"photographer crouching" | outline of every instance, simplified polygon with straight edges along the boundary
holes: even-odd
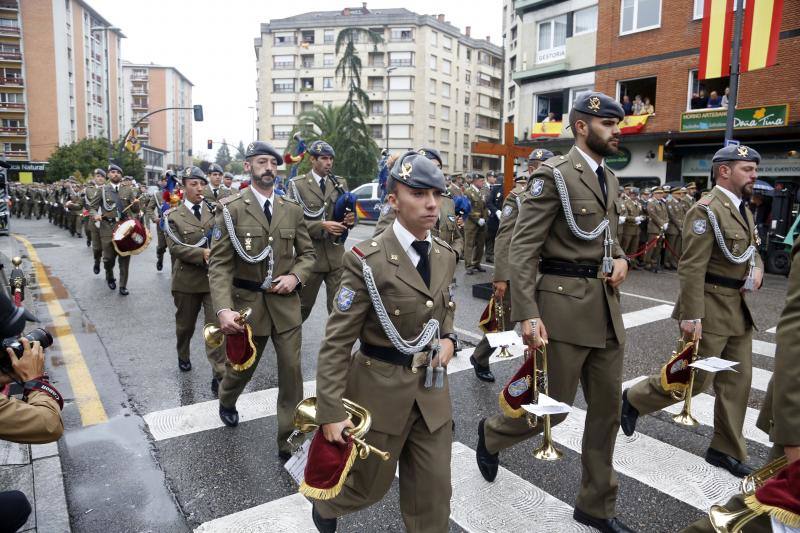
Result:
[[[21,400],[0,394],[0,439],[26,444],[42,444],[56,441],[63,433],[61,414],[63,399],[61,395],[49,382],[48,376],[44,369],[44,349],[52,344],[53,338],[45,329],[37,328],[21,338],[26,321],[36,321],[35,317],[22,307],[16,307],[5,293],[0,293],[0,338],[4,339],[0,348],[0,389],[11,383],[17,383],[23,390]],[[0,533],[15,532],[25,524],[31,511],[30,503],[22,492],[14,490],[0,493]]]

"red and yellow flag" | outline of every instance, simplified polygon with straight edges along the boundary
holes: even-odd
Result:
[[[740,71],[744,72],[763,68],[776,64],[783,5],[783,0],[748,0],[744,15],[745,21],[741,52]]]
[[[531,136],[532,138],[547,137],[560,137],[563,125],[562,122],[538,122],[534,124],[534,128]]]
[[[705,0],[702,27],[702,36],[698,77],[700,80],[728,76],[730,72],[730,60],[732,33],[734,17],[733,6],[733,0]]]
[[[626,135],[639,133],[645,126],[650,115],[627,115],[619,124],[622,135]]]

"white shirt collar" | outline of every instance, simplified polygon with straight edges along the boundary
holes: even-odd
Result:
[[[725,188],[716,185],[715,188],[723,192],[733,203],[736,209],[739,210],[739,206],[742,201],[742,199],[738,197],[732,192]]]
[[[418,239],[411,233],[396,219],[393,223],[392,228],[401,247],[408,256],[415,268],[420,258],[420,256],[412,246],[412,243]],[[432,241],[430,231],[428,231],[425,239],[430,245]]]
[[[325,177],[321,176],[320,176],[313,170],[310,171],[318,184],[321,183],[319,182],[325,179]]]
[[[274,210],[274,189],[273,187],[272,192],[269,197],[265,196],[259,192],[256,188],[251,186],[249,188],[252,192],[259,204],[259,205],[263,211],[264,205],[266,200],[270,200],[270,208]]]
[[[583,151],[576,145],[574,146],[578,152],[584,159],[589,167],[591,168],[592,172],[596,173],[599,166],[597,162]],[[600,164],[602,165],[604,162],[604,158]]]
[[[201,212],[202,210],[202,201],[197,203],[198,204],[194,204],[187,199],[185,198],[184,200],[184,204],[191,213],[195,205],[199,205],[201,208]]]

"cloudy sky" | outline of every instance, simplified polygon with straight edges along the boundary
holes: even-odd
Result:
[[[138,0],[134,2],[122,2],[118,0],[87,0],[90,5],[126,35],[122,49],[123,59],[143,63],[153,63],[177,67],[193,84],[193,103],[204,105],[205,123],[195,123],[193,143],[194,155],[208,155],[206,139],[223,140],[235,145],[240,139],[246,145],[254,134],[255,112],[255,65],[254,38],[258,37],[261,23],[310,11],[337,10],[347,6],[360,6],[361,1],[302,0],[294,2],[280,2],[273,0]],[[493,43],[501,44],[502,0],[488,0],[480,2],[466,2],[462,0],[368,0],[368,9],[403,7],[420,14],[444,13],[447,20],[463,30],[468,25],[472,27],[472,36],[478,38],[490,36]]]

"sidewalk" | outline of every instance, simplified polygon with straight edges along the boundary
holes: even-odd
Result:
[[[18,444],[0,440],[0,491],[11,490],[20,490],[27,496],[33,510],[27,522],[20,532],[56,533],[71,532],[66,500],[58,443],[35,445]],[[29,277],[26,302],[29,309],[37,315],[45,311],[43,307],[38,307],[32,296],[36,286],[35,279],[31,278],[33,270],[18,242],[11,236],[1,236],[0,241],[0,262],[4,266],[0,271],[0,283],[5,291],[8,287],[7,277],[12,268],[11,259],[14,255],[22,253],[24,258],[22,268]]]

